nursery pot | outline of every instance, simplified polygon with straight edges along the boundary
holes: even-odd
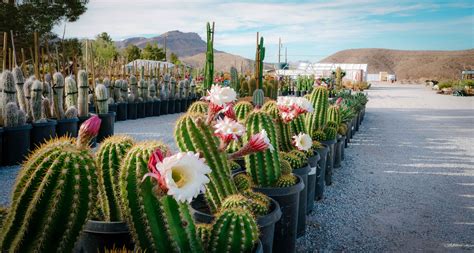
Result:
[[[137,117],[138,103],[134,102],[127,104],[127,119],[131,119],[133,120],[137,119]]]
[[[174,114],[175,112],[175,99],[172,99],[168,100],[168,114]]]
[[[153,102],[153,116],[159,116],[161,112],[161,101],[157,100],[156,100],[154,101]]]
[[[56,129],[57,121],[55,120],[48,119],[47,122],[39,123],[32,123],[31,135],[30,140],[30,149],[33,150],[40,146],[42,144],[55,137],[56,133]]]
[[[302,178],[296,174],[297,179],[297,184],[293,185],[295,186],[278,188],[274,187],[255,187],[254,190],[262,193],[270,197],[278,202],[280,206],[282,214],[281,218],[275,225],[275,231],[273,243],[273,252],[277,252],[288,253],[295,252],[296,248],[296,240],[297,236],[296,232],[298,221],[299,198],[300,192],[304,189],[304,184]]]
[[[134,249],[134,244],[128,227],[125,222],[109,222],[88,220],[75,246],[74,252],[105,252],[105,248],[109,250],[114,248],[120,250],[124,248],[133,251]]]
[[[127,103],[118,103],[117,106],[116,117],[116,121],[123,121],[127,120]]]
[[[303,181],[304,185],[304,187],[302,191],[300,191],[299,197],[300,201],[299,202],[298,214],[297,233],[297,239],[305,234],[306,224],[307,204],[308,182],[308,174],[311,170],[310,166],[306,165],[301,168],[293,170],[293,173],[300,176]]]
[[[26,124],[22,126],[8,127],[3,127],[3,141],[2,145],[3,147],[2,152],[3,160],[2,158],[3,164],[1,165],[7,166],[16,165],[24,161],[25,156],[28,154],[30,146],[30,135],[32,127],[31,124]]]
[[[151,101],[147,101],[149,102],[145,102],[145,115],[146,117],[150,117],[154,116],[153,110],[154,108],[153,109],[154,103]]]
[[[193,102],[193,99],[191,98],[186,98],[186,107],[184,111],[187,111],[190,106]]]
[[[188,103],[188,99],[184,98],[182,98],[181,101],[181,112],[185,112],[187,109]]]
[[[138,102],[137,105],[137,118],[144,118],[146,115],[146,106],[145,102]]]
[[[271,203],[270,206],[270,212],[266,215],[257,217],[257,223],[260,230],[260,234],[259,238],[263,247],[263,252],[267,253],[271,253],[274,239],[275,224],[280,218],[282,214],[279,204],[274,200],[270,198]],[[190,210],[196,223],[212,223],[214,219],[214,215],[210,214],[210,211],[203,194],[201,194],[192,201],[190,206]]]
[[[95,112],[95,109],[94,104],[88,104],[89,108],[89,110],[87,111],[91,112]]]
[[[328,186],[332,184],[332,175],[334,163],[335,150],[335,146],[337,142],[337,141],[335,138],[334,140],[326,141],[322,141],[321,143],[328,145],[330,149],[327,155],[326,166],[325,177],[326,185],[328,185]]]
[[[347,128],[347,130],[345,136],[346,136],[345,141],[344,147],[346,148],[348,147],[348,143],[350,143],[351,128],[352,126],[351,127],[351,122],[346,122]]]
[[[347,137],[345,135],[341,137],[344,139],[342,141],[340,153],[341,155],[341,161],[344,161],[345,157],[345,145]]]
[[[320,155],[320,159],[318,162],[318,164],[316,172],[316,181],[315,192],[315,196],[314,200],[320,201],[319,200],[323,199],[324,193],[325,184],[326,164],[328,154],[330,149],[328,145],[322,144],[324,148],[320,148],[315,151]]]
[[[106,114],[100,114],[98,115],[101,120],[101,122],[98,135],[97,136],[97,142],[101,142],[108,137],[113,136],[114,132],[115,112],[110,112]]]
[[[355,117],[355,131],[359,131],[360,121],[359,121],[360,119],[359,114],[360,116],[360,111]]]
[[[343,136],[338,136],[337,141],[337,142],[335,145],[335,150],[334,163],[333,167],[336,168],[340,168],[341,166],[342,156],[342,152],[344,140]]]
[[[80,128],[81,124],[90,118],[90,114],[89,116],[83,117],[79,117],[79,120],[77,124],[78,132]],[[97,143],[97,136],[95,137],[91,140],[89,145],[92,147],[96,147]]]
[[[235,159],[234,162],[238,163],[243,171],[245,171],[245,160],[242,158],[238,158],[240,159]]]
[[[0,165],[4,164],[2,162],[3,146],[3,129],[4,128],[0,127]]]
[[[177,113],[180,113],[181,111],[181,99],[177,99],[173,100],[175,101],[175,111],[173,112]]]
[[[112,112],[117,112],[117,104],[115,103],[111,104],[108,104],[108,110],[109,112],[114,111]]]
[[[160,115],[164,115],[168,114],[168,100],[162,100],[161,102],[160,109],[161,107],[160,111]]]
[[[308,183],[306,189],[307,187],[307,212],[305,213],[309,214],[314,208],[315,191],[316,185],[316,181],[317,177],[316,173],[318,164],[320,158],[319,154],[316,151],[313,156],[308,159],[309,164],[310,168],[310,172],[308,174]]]
[[[73,119],[69,119],[55,120],[57,121],[56,130],[56,136],[60,137],[64,136],[77,137],[78,133],[78,126],[79,118],[71,118]]]

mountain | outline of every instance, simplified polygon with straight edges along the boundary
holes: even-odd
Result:
[[[322,63],[368,63],[368,73],[375,74],[384,71],[396,74],[398,80],[450,79],[459,78],[462,70],[469,69],[474,69],[474,49],[453,51],[425,51],[397,50],[383,49],[368,48],[364,49],[352,49],[340,51],[320,61]]]

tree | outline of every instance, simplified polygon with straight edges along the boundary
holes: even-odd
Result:
[[[181,62],[176,54],[172,52],[170,55],[170,59],[171,63],[175,64],[176,65],[181,65]]]
[[[97,39],[101,39],[106,42],[108,43],[112,43],[113,42],[111,37],[107,34],[109,33],[103,32],[96,36]]]
[[[133,44],[129,44],[124,50],[124,55],[130,63],[130,61],[133,61],[137,59],[140,59],[141,53],[141,49],[137,47],[137,46]]]
[[[104,62],[108,62],[113,59],[115,59],[118,55],[118,51],[114,43],[107,34],[108,33],[102,33],[97,36],[95,41],[92,42],[92,47],[94,55],[94,56],[104,61]],[[101,36],[106,35],[103,37]]]
[[[141,56],[142,59],[153,60],[155,60],[160,61],[165,59],[165,55],[163,49],[158,47],[158,46],[155,42],[154,46],[149,43],[147,43],[145,47],[142,51]]]

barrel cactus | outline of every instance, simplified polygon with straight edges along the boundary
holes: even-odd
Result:
[[[328,103],[328,95],[329,93],[326,87],[320,86],[313,90],[310,97],[310,101],[313,105],[314,111],[313,113],[308,113],[305,119],[306,133],[314,133],[316,130],[324,128],[327,121]]]
[[[264,93],[262,89],[258,89],[253,92],[252,101],[253,105],[258,108],[259,108],[263,105],[264,101]]]
[[[275,184],[278,187],[290,187],[296,184],[297,183],[297,179],[295,175],[291,174],[286,174],[288,175],[282,175]]]
[[[196,101],[188,108],[187,112],[192,113],[197,113],[201,114],[206,115],[208,111],[208,103],[201,101]]]
[[[242,102],[238,102],[234,107],[234,109],[236,116],[237,120],[240,122],[244,122],[249,113],[253,110],[253,106],[250,102],[244,101],[240,101]]]

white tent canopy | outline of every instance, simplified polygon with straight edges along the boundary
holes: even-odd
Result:
[[[125,66],[130,68],[135,66],[139,68],[142,66],[146,66],[145,67],[149,66],[153,68],[157,68],[159,65],[162,70],[166,64],[167,68],[172,68],[175,66],[172,63],[163,61],[147,60],[137,59],[125,65]]]
[[[278,70],[275,72],[279,75],[290,76],[306,75],[307,76],[313,75],[316,77],[330,77],[333,71],[334,71],[339,67],[347,73],[344,79],[349,80],[357,80],[358,74],[362,74],[362,80],[366,80],[367,74],[367,64],[353,64],[331,63],[320,63],[300,62],[296,69],[290,70]]]

